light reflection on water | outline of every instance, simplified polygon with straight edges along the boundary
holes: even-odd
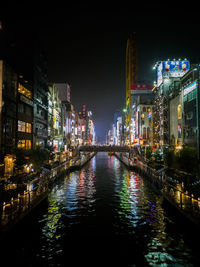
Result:
[[[49,204],[47,212],[43,215],[41,221],[43,245],[42,250],[38,253],[38,257],[45,257],[47,261],[54,259],[59,260],[58,254],[63,259],[69,244],[66,245],[67,240],[76,240],[75,244],[83,241],[85,246],[85,241],[94,241],[88,247],[99,245],[99,241],[106,240],[114,247],[117,245],[112,242],[119,242],[127,240],[125,247],[127,246],[129,250],[137,248],[137,253],[142,255],[135,255],[127,261],[130,264],[135,264],[143,258],[143,264],[154,266],[192,266],[192,253],[189,247],[188,248],[181,236],[176,233],[168,233],[166,227],[171,221],[166,216],[165,211],[162,206],[163,202],[162,196],[156,194],[148,184],[137,174],[131,171],[127,171],[117,159],[101,153],[94,157],[88,165],[79,172],[71,173],[62,184],[54,188],[50,194],[48,200]],[[124,250],[121,256],[123,257]]]
[[[43,204],[42,211],[35,215],[34,220],[30,223],[37,224],[38,229],[34,236],[34,248],[35,254],[31,256],[38,266],[68,266],[66,263],[72,260],[74,266],[79,266],[80,258],[84,266],[103,266],[113,266],[123,261],[123,267],[128,266],[192,266],[194,255],[192,248],[187,245],[185,241],[184,236],[179,230],[179,225],[169,214],[164,206],[162,196],[154,192],[151,186],[136,173],[127,170],[116,158],[107,156],[105,153],[99,153],[80,171],[73,172],[62,181],[55,185],[48,197],[48,202]],[[26,254],[26,248],[22,247],[24,254]],[[28,239],[26,244],[32,240]]]

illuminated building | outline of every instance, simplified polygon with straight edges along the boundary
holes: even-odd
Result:
[[[48,104],[49,108],[48,113],[48,138],[49,146],[52,147],[55,152],[61,151],[60,150],[63,145],[62,127],[61,122],[61,116],[62,118],[61,111],[61,101],[59,97],[59,92],[55,84],[50,84],[48,88],[49,88],[48,98]]]
[[[169,133],[170,137],[169,142],[170,146],[174,148],[174,149],[178,148],[182,148],[183,142],[183,129],[184,125],[183,112],[183,92],[181,89],[180,82],[174,82],[176,83],[172,83],[173,93],[170,98],[169,101]]]
[[[39,52],[34,55],[34,63],[33,82],[34,104],[34,144],[37,146],[45,147],[47,145],[48,131],[48,93],[47,72],[47,61],[45,55],[41,52]]]
[[[113,132],[113,144],[116,145],[122,145],[123,136],[122,125],[122,112],[115,112],[114,115]]]
[[[19,26],[17,19],[14,24],[7,23],[6,27],[4,27],[4,35],[3,40],[0,45],[1,46],[0,53],[0,58],[4,58],[15,71],[19,76],[23,75],[23,79],[28,81],[29,85],[33,88],[32,95],[34,103],[34,120],[32,132],[33,132],[33,147],[37,146],[45,146],[47,141],[48,131],[47,133],[48,113],[48,101],[47,70],[47,61],[46,57],[41,48],[41,42],[36,41],[36,29],[35,24],[29,26],[28,28]],[[6,25],[6,18],[5,23]]]
[[[71,92],[71,88],[69,84],[67,83],[56,83],[54,84],[58,91],[60,102],[61,100],[61,132],[63,139],[64,151],[67,151],[67,148],[70,146],[71,142],[71,115],[69,111],[70,110],[71,96],[70,98]]]
[[[131,90],[131,118],[130,131],[131,145],[138,144],[151,144],[152,146],[153,140],[153,105],[154,95],[152,91],[152,85],[150,84],[141,84],[137,83],[139,84],[133,84]]]
[[[88,115],[87,126],[88,131],[87,136],[87,143],[90,144],[95,144],[95,128],[92,116],[92,112],[90,111],[88,111]]]
[[[185,146],[193,147],[197,148],[198,156],[199,159],[200,157],[200,103],[199,82],[200,72],[199,65],[197,64],[193,64],[195,65],[191,65],[191,69],[182,77],[181,82],[181,87],[183,98],[183,117],[184,121],[183,134],[183,142]]]
[[[32,148],[33,144],[33,108],[34,104],[33,103],[32,88],[28,82],[23,80],[20,76],[18,82],[17,103],[17,126],[16,143],[18,148],[23,148],[27,150]]]
[[[106,144],[109,145],[113,145],[113,130],[110,129],[109,128],[108,133],[106,137]],[[112,127],[113,129],[113,124]]]
[[[126,144],[131,144],[131,131],[130,127],[131,121],[131,88],[133,84],[137,83],[138,75],[138,70],[137,63],[138,65],[137,54],[137,44],[136,33],[132,33],[130,37],[127,42],[126,55],[126,126]]]
[[[168,60],[166,61],[161,61],[157,63],[155,67],[157,74],[157,82],[154,84],[156,85],[154,89],[155,95],[155,107],[154,116],[158,124],[154,124],[155,130],[154,138],[154,143],[157,143],[161,148],[170,146],[170,141],[175,138],[173,132],[170,137],[170,102],[174,97],[178,95],[178,91],[180,91],[180,82],[182,77],[189,71],[190,65],[189,61],[185,60],[174,60],[172,61]],[[178,121],[178,127],[177,131],[180,137],[181,125]],[[181,105],[181,102],[177,100],[180,103],[177,105]],[[179,141],[180,138],[177,139],[178,143]]]

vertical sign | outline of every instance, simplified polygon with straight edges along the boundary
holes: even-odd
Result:
[[[4,61],[0,60],[0,151],[1,149],[1,145],[2,135],[1,137],[2,129],[2,91],[3,75],[3,62]]]
[[[71,99],[70,98],[70,93],[71,89],[69,84],[67,84],[67,100],[70,104]]]

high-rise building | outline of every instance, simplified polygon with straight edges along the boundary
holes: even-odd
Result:
[[[141,84],[137,83],[139,84],[133,84],[131,88],[131,114],[130,135],[131,143],[132,145],[136,143],[147,144],[152,144],[153,138],[153,105],[154,95],[152,89],[152,85],[150,84]]]
[[[34,106],[33,101],[33,97],[32,86],[28,84],[28,82],[18,77],[17,106],[17,123],[16,144],[18,148],[23,148],[27,150],[32,149],[33,145],[33,121],[34,117],[33,106]]]
[[[131,121],[131,87],[135,84],[137,83],[138,77],[138,62],[137,47],[137,43],[136,34],[135,32],[130,35],[130,37],[127,42],[126,55],[126,144],[130,144],[131,142],[131,136],[130,131],[131,131],[130,127]]]
[[[181,78],[189,71],[190,65],[189,61],[185,60],[175,60],[171,61],[170,60],[166,61],[161,61],[156,64],[157,78],[156,85],[154,89],[155,95],[155,109],[154,116],[156,120],[154,125],[155,131],[154,137],[155,137],[154,143],[164,148],[175,142],[171,139],[177,139],[176,144],[178,144],[177,141],[180,143],[182,138],[180,135],[182,126],[181,118],[178,119],[177,126],[177,133],[179,128],[179,134],[176,136],[172,130],[170,135],[170,121],[174,123],[173,115],[175,116],[175,113],[170,115],[170,102],[172,107],[172,103],[179,105],[181,105],[181,100],[177,98],[177,99],[172,101],[180,92],[181,88],[180,87]],[[173,129],[171,122],[171,130]],[[172,108],[171,108],[171,112],[173,113]]]
[[[17,104],[17,75],[13,69],[4,61],[0,60],[0,155],[2,158],[5,154],[9,154],[11,153],[13,148],[15,148],[16,144],[16,134],[17,116],[16,112]]]
[[[3,30],[0,37],[1,38],[0,47],[0,59],[4,59],[15,71],[18,75],[28,82],[28,84],[32,86],[33,90],[34,109],[33,140],[33,146],[37,145],[46,146],[48,133],[47,134],[48,122],[48,101],[47,66],[47,59],[44,52],[42,51],[41,44],[37,36],[37,29],[36,24],[29,21],[25,22],[24,20],[18,19],[13,23],[13,21],[9,21],[4,18],[3,25]]]
[[[55,83],[55,85],[59,92],[59,97],[61,101],[66,101],[70,103],[71,103],[71,88],[69,84],[67,83]]]

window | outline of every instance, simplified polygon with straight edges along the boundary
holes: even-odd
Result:
[[[17,147],[20,148],[25,148],[25,140],[18,140],[18,144]]]
[[[31,133],[31,123],[26,123],[26,131],[27,133]]]
[[[31,140],[26,140],[26,150],[31,149]]]
[[[193,92],[190,92],[188,95],[188,101],[191,101],[193,98]]]
[[[182,125],[178,124],[178,138],[181,138],[181,126]]]
[[[26,106],[26,115],[30,116],[31,118],[32,114],[32,108],[28,106]]]
[[[21,132],[25,132],[25,122],[21,121],[18,120],[18,131]]]
[[[185,95],[183,99],[185,103],[186,100],[187,102],[187,95]]]
[[[182,109],[180,103],[177,107],[178,120],[181,119],[182,119]]]
[[[191,120],[193,117],[193,112],[191,111],[187,113],[186,116],[186,120]]]
[[[150,128],[148,126],[147,131],[147,139],[151,138],[150,137]]]
[[[24,113],[24,107],[23,103],[19,103],[18,106],[18,112],[20,113]]]
[[[144,127],[143,130],[143,139],[146,139],[146,127]]]
[[[194,100],[197,96],[197,89],[195,89],[191,92],[193,92],[193,98]]]

